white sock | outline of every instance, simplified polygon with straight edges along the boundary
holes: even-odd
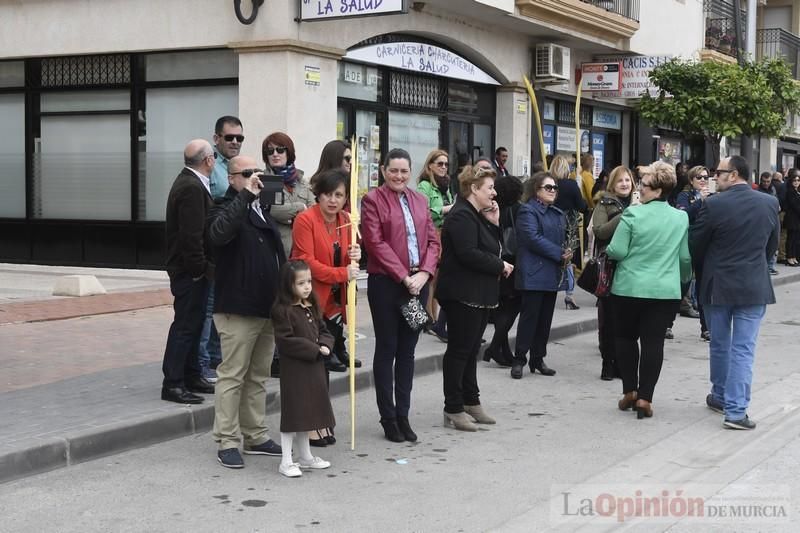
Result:
[[[292,432],[288,433],[280,432],[281,437],[282,457],[281,465],[286,466],[293,464],[292,452],[293,440],[297,433]]]
[[[298,453],[298,457],[305,461],[313,461],[313,456],[311,452],[308,434],[304,432],[299,432],[295,434],[295,442],[297,449]]]

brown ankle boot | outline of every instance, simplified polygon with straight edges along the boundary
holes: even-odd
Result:
[[[637,391],[632,391],[625,394],[622,399],[619,400],[618,405],[619,409],[624,411],[634,407],[637,399]]]

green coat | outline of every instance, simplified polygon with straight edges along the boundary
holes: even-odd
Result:
[[[453,204],[453,199],[448,189],[447,197],[443,197],[440,189],[427,180],[423,180],[418,183],[417,190],[428,198],[429,209],[434,226],[438,229],[442,227],[444,217],[443,212],[443,206]]]
[[[677,210],[664,201],[653,201],[625,209],[606,251],[609,257],[618,261],[611,289],[612,294],[629,297],[679,300],[681,296],[681,284],[690,281],[692,272],[688,241],[688,215],[683,211]]]

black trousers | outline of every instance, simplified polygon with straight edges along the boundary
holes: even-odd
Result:
[[[400,306],[411,297],[403,283],[397,283],[385,275],[370,274],[368,280],[368,297],[375,336],[375,349],[373,363],[373,370],[378,408],[381,418],[407,417],[410,409],[410,402],[414,371],[414,352],[420,335],[408,326],[400,311]],[[426,302],[428,294],[427,283],[418,297],[421,302]]]
[[[630,297],[611,295],[613,309],[615,313],[617,360],[623,383],[623,393],[638,391],[638,398],[652,402],[654,390],[660,375],[663,362],[664,342],[665,331],[674,318],[680,304],[680,300],[668,300]]]
[[[513,354],[510,348],[508,335],[520,311],[521,299],[517,294],[513,296],[501,296],[498,307],[493,310],[494,324],[494,334],[489,346],[488,350],[497,354],[502,355],[509,359],[513,358]]]
[[[521,295],[521,312],[518,324],[514,359],[516,363],[524,365],[527,361],[527,356],[530,351],[532,361],[546,357],[546,347],[549,337],[557,293],[553,291],[534,291],[522,290]]]
[[[786,252],[785,254],[787,258],[792,258],[797,259],[800,254],[800,230],[787,230],[786,247]]]
[[[193,379],[201,375],[198,358],[198,351],[205,315],[209,284],[205,277],[194,282],[189,274],[180,274],[170,279],[170,288],[174,298],[174,318],[169,330],[162,367],[164,376],[163,387],[168,388],[183,387],[186,379]]]
[[[613,300],[609,297],[602,297],[597,300],[598,329],[599,347],[603,362],[613,362],[617,359],[616,352],[617,352],[616,343],[615,314],[613,310]]]
[[[479,405],[479,390],[477,380],[477,356],[488,320],[489,309],[472,307],[456,301],[439,301],[440,305],[445,309],[447,314],[448,344],[443,360],[443,386],[445,401],[444,410],[449,413],[458,413],[464,411],[464,405]]]

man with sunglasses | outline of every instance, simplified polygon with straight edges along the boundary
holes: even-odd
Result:
[[[266,384],[274,351],[274,338],[270,312],[277,291],[279,267],[287,260],[277,225],[268,212],[259,205],[259,196],[262,186],[259,176],[263,173],[253,158],[239,155],[229,161],[229,187],[223,199],[217,203],[209,217],[208,235],[216,253],[217,265],[215,284],[216,290],[213,318],[221,339],[222,361],[217,368],[217,376],[213,438],[218,444],[218,461],[227,468],[242,468],[244,463],[238,449],[241,442],[245,454],[281,456],[281,447],[269,438],[266,422]]]
[[[746,160],[738,155],[721,160],[716,171],[718,194],[706,198],[690,231],[690,246],[694,263],[702,269],[699,297],[711,333],[710,350],[710,369],[711,393],[705,398],[708,408],[724,414],[723,426],[727,428],[748,430],[756,428],[746,412],[749,405],[755,347],[759,330],[767,305],[776,301],[766,262],[777,250],[780,228],[778,217],[779,205],[777,198],[753,190],[748,183],[749,169]]]

